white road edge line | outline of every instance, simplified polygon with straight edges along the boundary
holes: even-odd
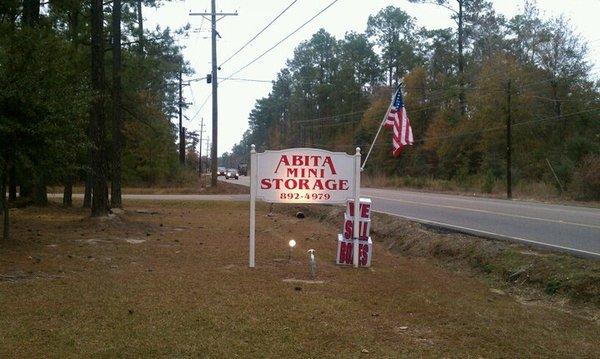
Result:
[[[470,234],[477,234],[491,237],[495,239],[505,239],[523,242],[538,245],[545,247],[550,247],[570,252],[574,252],[594,257],[600,257],[600,253],[593,252],[571,248],[527,239],[505,235],[487,231],[454,225],[446,223],[422,219],[378,210],[372,210],[375,212],[389,215],[402,218],[421,223],[435,225],[455,229]]]
[[[591,225],[573,222],[559,220],[555,220],[536,217],[517,215],[500,212],[496,212],[478,209],[445,205],[440,205],[428,203],[418,202],[400,199],[388,198],[381,197],[375,196],[371,196],[372,198],[376,198],[381,200],[394,201],[398,202],[425,206],[443,208],[476,212],[481,213],[497,215],[523,219],[536,220],[554,223],[586,227],[596,229],[600,229],[600,226]]]

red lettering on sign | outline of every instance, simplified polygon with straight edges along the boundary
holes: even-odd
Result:
[[[342,190],[347,190],[349,189],[348,184],[348,180],[340,180],[339,189]]]
[[[351,239],[355,236],[353,236],[354,230],[353,226],[354,226],[353,220],[349,219],[344,221],[343,234],[345,239]],[[368,229],[368,225],[366,222],[360,221],[359,224],[359,239],[362,240],[367,240],[369,236]]]
[[[361,212],[361,217],[364,218],[369,218],[370,216],[370,209],[371,205],[367,204],[363,204],[365,205],[360,206]]]
[[[359,203],[359,209],[360,217],[363,218],[370,218],[370,211],[371,205],[366,203]],[[349,201],[348,204],[348,210],[350,214],[350,216],[354,216],[354,205],[353,201]]]
[[[352,263],[353,244],[351,243],[344,243],[346,247],[345,256],[346,254],[345,258],[344,263],[348,263],[348,264]]]
[[[336,181],[334,180],[327,180],[325,183],[325,185],[326,189],[331,190],[336,190],[337,188]]]
[[[344,263],[345,261],[346,252],[346,248],[345,243],[340,243],[339,260],[340,263]]]
[[[270,189],[271,187],[271,182],[267,179],[262,179],[261,182],[261,189]]]
[[[309,189],[308,184],[309,179],[300,179],[299,182],[298,189],[303,190],[307,190]]]
[[[280,179],[278,178],[273,180],[275,183],[275,189],[280,189],[280,186],[283,181],[283,179]]]
[[[333,162],[330,156],[327,156],[324,161],[322,166],[329,165],[331,173],[334,175],[336,174],[336,171],[334,167]]]
[[[287,167],[288,166],[290,165],[288,160],[287,156],[283,155],[285,156],[281,156],[280,161],[279,161],[274,173],[277,173],[281,164],[282,164]]]
[[[287,155],[282,155],[275,169],[274,173],[278,173],[281,166],[288,167],[292,166],[297,167],[327,167],[333,176],[337,174],[332,158],[329,156],[324,157],[318,156],[313,156],[291,155],[291,162]],[[302,174],[304,177],[304,170],[309,170],[309,175],[316,176],[323,178],[325,174],[324,169],[308,168],[310,169],[303,168]],[[290,171],[289,167],[287,170],[288,176],[292,175],[296,177],[299,173],[296,171]]]
[[[298,155],[293,155],[292,158],[292,165],[295,166],[300,166],[304,165],[304,161],[302,161],[302,157],[304,156]]]
[[[321,190],[325,189],[323,187],[323,185],[322,181],[317,179],[314,184],[312,188],[313,190],[317,189]]]
[[[362,244],[360,245],[359,246],[359,265],[365,266],[366,264],[367,266],[368,258],[368,253],[369,249],[368,245]]]
[[[288,179],[285,181],[285,185],[286,189],[295,189],[297,185],[297,181],[294,179]]]
[[[286,176],[289,177],[298,177],[298,168],[287,168],[287,171]]]

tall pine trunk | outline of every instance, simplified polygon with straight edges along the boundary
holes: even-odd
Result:
[[[30,180],[31,179],[26,179],[22,178],[19,184],[19,197],[22,198],[28,198],[32,196],[32,186]]]
[[[37,205],[43,206],[47,205],[48,201],[47,192],[47,187],[44,174],[38,173],[35,178],[36,182],[34,188],[35,195],[34,198],[34,203]]]
[[[8,201],[16,201],[16,171],[14,155],[14,151],[9,150],[8,153],[9,157],[7,158],[8,184]]]
[[[112,24],[113,46],[113,74],[112,111],[113,116],[112,131],[113,142],[112,143],[112,172],[111,195],[111,207],[122,208],[121,187],[122,142],[122,120],[121,105],[122,101],[121,68],[121,0],[113,0]]]
[[[6,180],[8,169],[6,163],[4,167],[0,173],[0,180],[1,184],[0,185],[1,189],[0,202],[0,209],[3,215],[3,240],[8,242],[9,236],[9,211],[7,199],[6,194],[6,184],[7,180]]]
[[[85,208],[91,208],[92,199],[93,193],[93,181],[91,171],[92,170],[88,168],[86,175],[84,187],[84,195],[82,207]],[[91,162],[91,149],[90,151],[90,164]]]
[[[23,11],[22,13],[23,23],[28,26],[34,26],[38,23],[39,19],[40,9],[40,0],[23,0]]]
[[[92,152],[91,165],[93,180],[93,195],[91,207],[91,214],[93,217],[100,216],[104,216],[108,214],[107,160],[106,155],[105,123],[104,104],[104,81],[103,10],[103,0],[91,0],[91,69],[92,89],[94,92],[94,97],[91,104],[90,112]]]
[[[142,0],[137,0],[137,18],[138,22],[139,40],[139,53],[140,57],[142,57],[144,53],[144,30],[143,21],[142,4]]]
[[[72,198],[73,180],[73,176],[68,174],[65,180],[65,183],[63,195],[63,206],[66,207],[71,207],[72,205]]]

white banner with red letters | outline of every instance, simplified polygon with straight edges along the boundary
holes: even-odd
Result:
[[[257,183],[256,197],[267,202],[298,203],[343,203],[354,197],[355,173],[355,156],[344,153],[308,148],[295,148],[277,151],[266,151],[262,153],[257,153],[256,166]]]

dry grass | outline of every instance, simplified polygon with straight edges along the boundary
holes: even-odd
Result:
[[[247,269],[248,203],[202,202],[126,202],[126,213],[111,220],[91,219],[80,209],[30,208],[13,210],[15,242],[0,247],[0,357],[279,357],[558,357],[596,357],[600,351],[600,328],[598,322],[534,302],[523,303],[467,273],[458,274],[436,264],[436,260],[395,255],[376,242],[372,269],[341,268],[334,265],[336,227],[313,218],[301,220],[280,213],[268,218],[264,207],[259,205],[257,224],[257,269]],[[309,279],[305,258],[307,248],[316,248],[321,284],[302,284],[283,282],[286,278]],[[286,262],[287,240],[293,237],[299,242],[293,262]]]
[[[477,274],[484,274],[484,279],[490,279],[494,284],[521,296],[527,296],[528,300],[552,302],[568,310],[588,308],[600,321],[600,260],[580,258],[568,254],[531,248],[522,244],[480,238],[431,227],[388,215],[377,213],[372,220],[372,232],[374,237],[385,245],[388,250],[410,256],[436,258],[448,267],[457,270],[474,269]],[[293,211],[300,210],[327,223],[335,224],[342,215],[343,209],[332,206],[296,206]]]

